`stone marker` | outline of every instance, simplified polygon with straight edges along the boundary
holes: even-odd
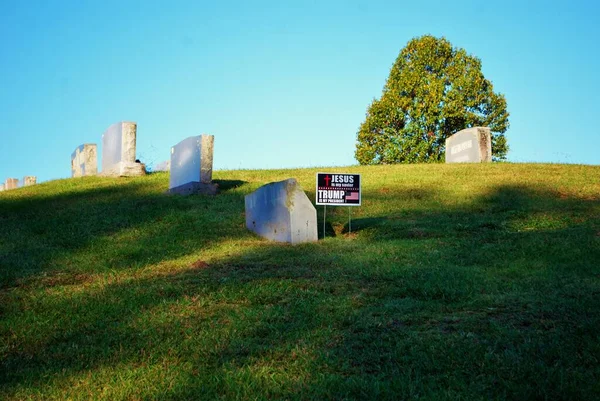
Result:
[[[267,239],[295,244],[307,242],[317,241],[317,215],[316,210],[312,203],[301,188],[296,179],[292,178],[283,181],[270,183],[261,187],[252,193],[245,196],[245,203],[246,225],[248,229]]]
[[[136,137],[137,125],[133,122],[120,122],[110,126],[102,136],[102,176],[137,176],[146,174],[145,165],[136,161]]]
[[[0,184],[0,192],[4,191],[4,184]]]
[[[153,171],[156,172],[166,172],[170,171],[170,161],[168,160],[159,163],[155,165]]]
[[[36,176],[25,176],[23,179],[23,185],[24,187],[31,186],[36,184],[37,178]]]
[[[92,176],[97,174],[97,144],[83,144],[76,148],[71,157],[71,163],[72,177]]]
[[[446,149],[445,159],[446,163],[467,163],[492,162],[491,147],[491,132],[489,127],[475,127],[462,130],[447,138],[445,143]]]
[[[216,194],[217,190],[217,186],[212,183],[213,152],[214,142],[214,135],[203,135],[188,137],[171,148],[170,172],[169,185],[169,193],[172,193],[185,195],[194,193],[211,194]]]
[[[18,187],[18,179],[16,178],[7,178],[4,185],[5,190],[17,189]]]

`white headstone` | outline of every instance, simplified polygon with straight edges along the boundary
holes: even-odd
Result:
[[[143,175],[146,173],[144,164],[136,163],[136,141],[137,125],[133,122],[120,122],[110,126],[102,136],[102,175],[115,176],[132,176]]]
[[[18,179],[16,178],[7,178],[4,185],[5,190],[17,189],[18,187]]]
[[[445,157],[446,163],[469,163],[492,162],[491,145],[491,132],[489,127],[474,127],[459,131],[445,140],[446,152]]]
[[[23,186],[25,187],[35,185],[37,180],[37,177],[33,176],[25,176],[23,179]]]
[[[207,192],[211,193],[212,181],[213,150],[214,144],[214,135],[202,135],[189,137],[175,145],[171,149],[169,188],[170,193],[186,193],[189,191],[199,190],[199,192]],[[202,189],[208,187],[208,191]]]
[[[245,197],[246,226],[250,230],[265,238],[281,242],[286,242],[294,244],[317,241],[317,217],[316,210],[312,203],[301,188],[296,179],[291,178],[286,180],[265,185]]]
[[[76,148],[71,157],[71,163],[72,177],[92,176],[97,174],[97,144],[83,144]]]
[[[153,171],[156,172],[166,172],[170,171],[170,162],[169,160],[158,163],[154,166]]]

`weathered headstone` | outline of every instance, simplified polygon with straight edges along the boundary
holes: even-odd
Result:
[[[212,183],[213,152],[214,144],[214,135],[203,135],[188,137],[171,148],[169,192],[183,195],[195,193],[214,194],[217,192],[217,186]]]
[[[37,177],[35,176],[25,176],[23,179],[23,187],[35,185],[37,180]]]
[[[137,125],[133,122],[120,122],[110,126],[102,136],[102,171],[101,175],[108,176],[137,176],[146,174],[145,165],[136,161],[136,141]]]
[[[71,163],[72,177],[92,176],[97,174],[97,144],[83,144],[76,148],[71,157]]]
[[[4,190],[5,185],[4,184],[0,184],[0,192],[4,191],[5,189]]]
[[[489,127],[474,127],[462,130],[447,138],[445,143],[446,149],[446,163],[467,163],[492,162],[491,147],[491,132]]]
[[[170,171],[170,161],[168,160],[159,163],[155,165],[153,171],[156,172],[166,172]]]
[[[317,241],[317,214],[315,208],[296,180],[292,178],[283,181],[270,183],[259,188],[251,194],[245,196],[245,203],[246,225],[248,229],[267,239],[295,244],[307,242]]]
[[[4,185],[5,190],[17,189],[18,187],[18,179],[16,178],[7,178]]]

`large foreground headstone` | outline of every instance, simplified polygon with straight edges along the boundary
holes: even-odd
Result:
[[[18,187],[18,179],[16,178],[7,178],[4,185],[5,190],[17,189]]]
[[[215,194],[217,190],[217,186],[212,181],[214,135],[203,135],[188,137],[171,148],[169,188],[169,193],[185,194],[198,193]]]
[[[23,179],[23,187],[35,185],[37,180],[37,177],[35,176],[25,176]]]
[[[467,163],[492,162],[491,145],[491,132],[489,127],[473,127],[458,132],[446,139],[446,163]]]
[[[71,163],[72,177],[92,176],[97,174],[97,144],[83,144],[76,148],[74,152],[71,155]]]
[[[137,125],[133,122],[120,122],[110,126],[105,132],[102,137],[102,175],[109,176],[137,176],[146,174],[145,165],[136,161],[136,143]]]
[[[252,193],[245,196],[246,225],[248,229],[267,239],[295,244],[307,242],[317,241],[317,215],[316,210],[312,203],[301,188],[296,179],[291,178],[283,181],[270,183],[261,187]]]

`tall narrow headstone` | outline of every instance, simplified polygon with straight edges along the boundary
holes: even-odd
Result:
[[[37,180],[37,177],[35,176],[25,176],[23,179],[23,187],[35,185]]]
[[[71,163],[72,177],[92,176],[97,174],[97,144],[83,144],[76,148],[71,157]]]
[[[317,241],[317,215],[316,210],[312,203],[301,188],[296,179],[291,178],[283,181],[270,183],[261,187],[252,193],[245,196],[246,225],[248,229],[267,239],[295,244],[307,242]]]
[[[136,143],[137,125],[133,122],[120,122],[110,126],[102,136],[102,175],[109,176],[137,176],[146,174],[145,165],[136,161]]]
[[[492,162],[491,145],[491,130],[487,127],[473,127],[458,132],[446,139],[446,154],[445,158],[447,163],[469,163]]]
[[[189,137],[175,145],[171,149],[169,188],[170,193],[184,194],[199,193],[212,194],[216,193],[217,187],[212,182],[213,153],[214,143],[214,135],[202,135]]]
[[[4,185],[5,189],[5,190],[9,190],[18,188],[18,179],[16,178],[7,178]]]

